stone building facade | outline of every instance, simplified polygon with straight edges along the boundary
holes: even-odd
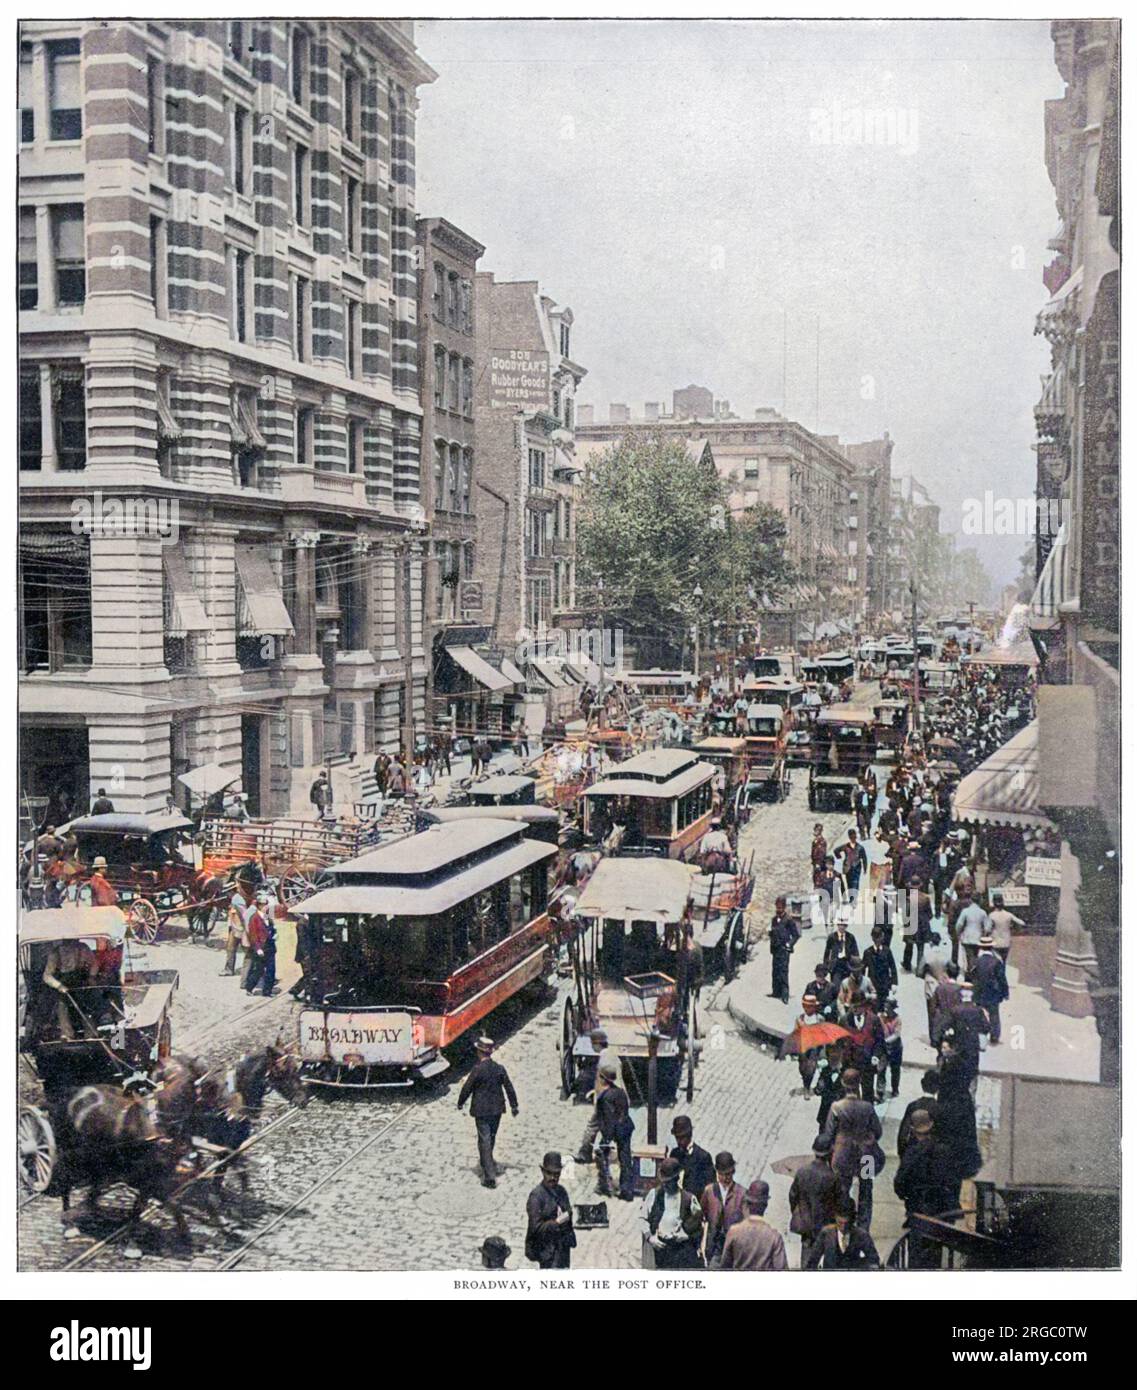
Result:
[[[421,414],[417,361],[414,198],[416,89],[435,75],[416,53],[411,21],[35,21],[21,26],[19,200],[21,745],[23,789],[32,800],[61,789],[80,807],[103,785],[121,810],[151,811],[181,792],[177,774],[208,761],[233,772],[262,816],[301,807],[316,766],[398,742],[410,702],[422,714],[425,670],[421,622]]]

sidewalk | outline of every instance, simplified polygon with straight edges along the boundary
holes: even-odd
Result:
[[[1023,983],[1023,978],[1040,979],[1037,961],[1038,951],[1054,944],[1050,938],[1020,937],[1013,943],[1007,969],[1010,997],[1001,1010],[1002,1044],[987,1048],[981,1056],[981,1073],[997,1077],[1013,1075],[1096,1082],[1099,1078],[1100,1043],[1093,1017],[1075,1018],[1052,1011],[1043,989]],[[779,1041],[787,1037],[800,1013],[801,996],[823,954],[827,932],[824,925],[803,923],[803,934],[790,959],[790,1003],[767,997],[771,980],[768,946],[763,938],[752,947],[752,964],[731,987],[728,1010],[750,1032]],[[900,969],[903,942],[894,936],[893,947],[900,975],[898,994],[904,1041],[904,1067],[923,1071],[935,1065],[937,1055],[929,1040],[923,979]],[[850,928],[863,951],[870,941],[871,916],[863,893]],[[927,948],[926,961],[950,959],[950,949],[942,923],[934,926],[945,939],[941,946]]]

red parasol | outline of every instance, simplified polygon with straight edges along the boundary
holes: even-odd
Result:
[[[803,1024],[798,1022],[782,1044],[779,1054],[780,1058],[810,1051],[816,1048],[824,1047],[851,1036],[848,1030],[834,1023],[825,1020],[814,1023]]]

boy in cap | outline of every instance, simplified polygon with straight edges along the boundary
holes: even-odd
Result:
[[[769,1199],[769,1186],[765,1181],[757,1180],[749,1185],[744,1196],[745,1217],[726,1232],[720,1269],[739,1271],[785,1271],[788,1267],[783,1238],[764,1218]]]
[[[658,1185],[646,1195],[641,1213],[644,1239],[653,1252],[654,1267],[658,1269],[690,1269],[701,1268],[699,1249],[702,1233],[702,1213],[695,1194],[680,1187],[681,1165],[677,1159],[668,1156],[660,1164]]]
[[[495,1189],[498,1170],[494,1156],[494,1148],[498,1129],[505,1110],[507,1096],[513,1118],[518,1117],[519,1107],[516,1092],[505,1068],[491,1058],[495,1044],[488,1036],[482,1036],[476,1043],[478,1060],[467,1076],[458,1097],[457,1108],[461,1111],[467,1100],[471,1098],[471,1115],[475,1121],[479,1159],[482,1171],[482,1186]]]
[[[563,1163],[559,1152],[549,1151],[544,1155],[541,1165],[542,1181],[532,1189],[527,1200],[527,1227],[524,1256],[544,1269],[570,1268],[572,1248],[577,1244],[572,1222],[572,1209],[567,1192],[560,1182]]]

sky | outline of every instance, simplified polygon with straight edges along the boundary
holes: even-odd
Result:
[[[1033,319],[1048,295],[1040,279],[1058,216],[1044,161],[1043,103],[1064,93],[1045,22],[516,21],[418,21],[417,47],[439,78],[419,92],[417,211],[456,223],[488,248],[479,265],[502,279],[536,279],[550,297],[574,310],[573,358],[589,370],[578,397],[606,421],[608,402],[670,401],[672,389],[692,382],[709,387],[742,418],[768,406],[850,443],[891,434],[894,473],[914,473],[942,506],[941,528],[976,548],[997,584],[1014,579],[1027,538],[962,535],[964,500],[1034,495],[1033,410],[1050,357]]]

